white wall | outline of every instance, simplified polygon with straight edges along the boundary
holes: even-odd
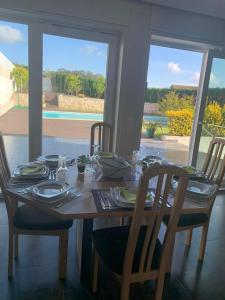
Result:
[[[1,51],[0,54],[0,116],[2,115],[10,109],[14,104],[12,100],[11,99],[12,96],[14,91],[13,86],[13,82],[11,78],[11,71],[13,70],[14,66]]]
[[[149,50],[149,45],[151,32],[163,35],[171,36],[221,47],[225,44],[225,21],[222,19],[215,18],[184,11],[131,1],[113,0],[73,0],[69,1],[53,0],[41,0],[37,1],[25,0],[0,0],[0,16],[6,17],[14,13],[18,20],[24,20],[24,22],[36,22],[55,24],[59,23],[68,25],[73,23],[80,27],[84,26],[90,30],[95,30],[117,34],[121,41],[120,48],[120,54],[118,63],[116,108],[117,116],[115,125],[116,137],[116,148],[119,153],[125,155],[129,154],[131,150],[137,149],[139,145],[140,131],[144,101],[144,94],[148,62]]]

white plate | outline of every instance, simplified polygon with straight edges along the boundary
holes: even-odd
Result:
[[[187,189],[187,193],[189,193],[193,195],[196,195],[204,197],[208,197],[214,194],[217,188],[217,185],[215,184],[204,183],[196,181],[189,180],[188,186]],[[175,191],[177,187],[178,186],[178,182],[177,181],[173,181],[173,187]]]
[[[189,180],[188,188],[187,189],[189,193],[190,193],[196,194],[204,196],[209,196],[213,194],[216,190],[217,189],[217,185],[213,184],[209,184],[195,181]]]
[[[52,199],[53,201],[55,200],[66,196],[71,188],[70,187],[68,184],[57,181],[46,181],[31,187],[29,190],[30,193],[39,198],[42,199],[51,201]]]
[[[118,190],[120,189],[113,189],[113,187],[110,191],[113,199],[116,204],[117,205],[121,207],[135,207],[133,206],[137,203],[136,202],[132,202],[128,200],[122,196],[120,191]],[[154,194],[153,196],[152,191],[148,192],[151,193],[152,197],[152,199],[151,200],[147,200],[146,199],[145,204],[148,205],[152,203],[153,203],[154,199]],[[136,188],[126,189],[129,191],[133,193],[137,192],[137,190]]]

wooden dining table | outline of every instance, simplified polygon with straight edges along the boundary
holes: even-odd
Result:
[[[112,180],[102,177],[97,179],[87,171],[83,174],[78,174],[76,165],[69,167],[69,182],[70,186],[81,192],[81,196],[70,201],[66,201],[60,206],[47,205],[31,196],[27,193],[21,193],[21,186],[19,185],[9,183],[7,188],[4,192],[5,196],[35,207],[39,209],[54,215],[64,220],[72,219],[77,220],[81,220],[82,226],[82,233],[80,243],[81,247],[80,256],[81,265],[80,266],[80,281],[87,286],[90,286],[92,247],[91,235],[93,228],[93,220],[96,218],[131,217],[133,213],[133,209],[126,209],[119,207],[115,209],[102,209],[100,205],[96,201],[93,196],[93,190],[97,190],[101,189],[106,190],[110,188],[119,186],[124,187],[137,187],[139,183],[140,171],[130,178],[118,180],[119,179]],[[195,213],[207,213],[210,199],[204,201],[198,202],[189,197],[186,197],[182,209],[182,214]],[[151,216],[151,209],[146,209],[144,215],[147,216]],[[168,206],[168,214],[170,213],[170,209]]]

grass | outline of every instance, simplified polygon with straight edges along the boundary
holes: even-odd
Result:
[[[169,127],[165,126],[166,127],[157,128],[155,133],[155,137],[158,137],[159,138],[163,135],[169,135],[170,132]]]
[[[157,127],[156,132],[155,130],[154,138],[160,139],[161,137],[161,136],[165,135],[169,135],[170,133],[169,127],[167,126],[163,126],[161,127]],[[142,128],[142,133],[145,134],[145,130],[146,129]]]

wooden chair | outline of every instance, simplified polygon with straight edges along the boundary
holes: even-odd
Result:
[[[112,151],[113,137],[113,130],[112,126],[108,123],[104,122],[96,122],[98,123],[94,123],[91,127],[90,149],[90,155],[93,155],[95,148],[94,150],[94,145],[98,145],[101,148],[100,151],[107,151],[111,152]]]
[[[58,219],[58,218],[47,213],[42,212],[35,208],[27,205],[18,206],[18,201],[9,197],[4,194],[4,190],[6,187],[10,178],[10,172],[8,164],[2,135],[0,134],[0,186],[3,192],[4,197],[6,205],[8,216],[9,233],[8,254],[8,276],[12,278],[13,270],[13,252],[16,258],[18,255],[18,238],[19,234],[28,235],[41,235],[58,236],[59,238],[60,264],[59,262],[59,275],[60,279],[66,279],[67,260],[68,238],[68,230],[72,225],[73,221],[71,220],[66,221]]]
[[[157,280],[156,295],[156,300],[160,300],[162,296],[164,283],[164,279],[170,254],[173,247],[172,243],[177,227],[177,223],[179,219],[181,210],[188,181],[188,174],[183,170],[175,166],[165,166],[155,165],[145,170],[141,178],[137,196],[137,200],[131,222],[131,226],[124,226],[101,229],[93,232],[94,255],[93,288],[94,293],[97,288],[97,278],[99,257],[103,262],[116,276],[122,283],[120,300],[129,300],[129,294],[130,284],[136,282],[143,282],[149,280]],[[156,185],[155,197],[152,209],[152,216],[144,219],[147,225],[142,225],[145,201],[150,181],[155,181]],[[170,190],[171,181],[174,174],[180,177],[178,189],[177,189],[172,208],[167,207],[167,201]],[[171,212],[171,216],[162,243],[159,241],[158,236],[164,215],[168,212],[168,208]]]
[[[210,219],[211,214],[214,202],[218,191],[224,176],[225,170],[225,155],[223,155],[223,152],[225,144],[225,139],[218,138],[214,138],[209,145],[209,149],[204,162],[202,170],[205,173],[208,180],[217,184],[217,189],[213,196],[209,199],[208,212],[206,213],[189,214],[181,215],[178,225],[177,231],[181,231],[188,230],[188,233],[186,241],[186,245],[189,246],[191,245],[193,229],[198,227],[202,227],[202,231],[201,240],[198,259],[202,261],[204,260],[205,250],[207,239],[208,230]],[[168,224],[169,217],[167,215],[164,219],[165,224]]]

